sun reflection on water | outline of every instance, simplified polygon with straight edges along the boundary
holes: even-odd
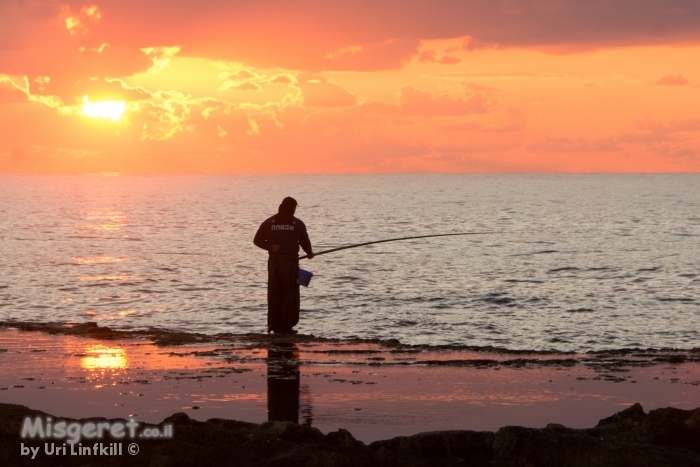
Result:
[[[124,349],[118,348],[107,347],[103,345],[89,345],[85,350],[86,356],[81,359],[80,366],[85,369],[92,370],[119,369],[127,369],[128,363],[126,353]]]
[[[84,220],[91,221],[91,223],[78,226],[80,230],[105,231],[116,231],[120,230],[127,225],[127,213],[119,210],[107,209],[102,210],[95,210],[87,212],[82,216]]]
[[[125,256],[121,257],[103,256],[84,257],[76,256],[72,257],[73,261],[77,264],[85,265],[100,264],[106,264],[117,263],[121,262],[128,261],[129,258]]]
[[[142,281],[149,279],[145,276],[133,276],[125,273],[121,273],[117,274],[94,276],[76,276],[76,279],[82,282],[109,281],[125,281],[129,280]]]

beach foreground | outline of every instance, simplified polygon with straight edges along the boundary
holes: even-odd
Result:
[[[553,424],[541,429],[507,426],[495,432],[455,431],[438,431],[365,444],[355,439],[350,432],[343,429],[324,435],[317,429],[288,422],[275,421],[257,424],[215,418],[204,422],[193,420],[184,413],[173,414],[156,427],[163,433],[165,425],[173,425],[174,437],[166,440],[138,440],[136,454],[129,439],[120,454],[107,457],[94,455],[90,447],[94,443],[83,440],[89,451],[81,455],[46,455],[44,441],[18,439],[25,416],[48,418],[48,414],[14,404],[0,404],[0,458],[9,460],[7,465],[64,465],[70,466],[103,464],[116,465],[196,466],[203,465],[266,466],[490,466],[636,466],[700,466],[700,408],[690,411],[668,408],[645,413],[639,404],[600,421],[595,428],[576,430]],[[68,423],[97,424],[106,420],[94,418],[87,420],[62,419]],[[32,461],[30,452],[32,446],[37,454]]]
[[[0,322],[0,379],[2,454],[18,465],[32,461],[22,454],[21,445],[45,448],[44,441],[19,438],[24,416],[31,414],[65,421],[97,419],[134,420],[142,427],[174,425],[174,437],[157,441],[137,440],[140,449],[138,456],[66,457],[60,464],[79,465],[98,463],[152,465],[493,465],[700,465],[700,414],[698,392],[700,385],[700,349],[624,349],[583,353],[542,352],[460,346],[411,346],[392,340],[340,340],[301,335],[284,337],[256,334],[200,334],[159,330],[116,330],[89,323],[77,324]],[[95,440],[87,439],[82,444],[92,446]]]

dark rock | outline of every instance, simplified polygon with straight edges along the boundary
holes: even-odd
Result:
[[[377,465],[377,454],[345,430],[323,435],[318,429],[299,425],[289,422],[271,422],[257,424],[218,419],[213,419],[203,422],[194,420],[184,413],[177,413],[167,418],[159,425],[172,424],[174,435],[172,439],[155,440],[138,438],[139,452],[136,456],[127,455],[104,458],[89,456],[65,456],[58,459],[31,460],[27,457],[18,456],[20,443],[43,448],[44,440],[22,440],[19,436],[23,419],[28,415],[45,417],[49,414],[12,404],[0,404],[0,465],[58,465],[73,466],[105,464],[116,466],[144,466],[148,465],[171,466],[202,466],[206,465],[267,467],[272,466],[308,466],[367,467]],[[77,422],[102,421],[106,419],[84,419]],[[132,440],[122,440],[125,449]],[[147,426],[152,427],[156,425],[140,425],[139,430]],[[69,423],[75,420],[60,417]]]
[[[600,420],[596,427],[606,426],[627,425],[644,420],[646,416],[640,403],[635,403],[630,407],[607,418]]]
[[[689,466],[700,467],[700,408],[691,411],[669,408],[655,410],[646,415],[640,404],[635,404],[629,408],[603,420],[595,428],[582,430],[569,429],[560,425],[549,425],[543,429],[534,429],[518,427],[504,427],[496,433],[494,444],[496,466],[564,467],[569,466],[637,466],[642,467]]]
[[[94,465],[127,466],[169,466],[180,467],[210,465],[224,466],[355,467],[443,466],[594,467],[600,466],[643,467],[669,466],[680,467],[700,467],[700,455],[697,451],[700,410],[658,409],[647,414],[637,405],[603,420],[595,428],[578,430],[552,424],[543,429],[505,427],[497,432],[449,431],[427,433],[375,442],[367,446],[343,429],[325,435],[317,429],[288,422],[270,422],[258,424],[213,418],[205,422],[194,420],[184,413],[174,413],[157,426],[172,424],[174,437],[170,439],[135,439],[139,446],[139,454],[108,457],[76,456],[46,457],[32,461],[26,456],[19,456],[19,443],[43,448],[43,440],[21,440],[19,435],[24,416],[49,416],[42,412],[11,404],[0,404],[0,465],[63,465],[68,467]],[[101,418],[77,420],[82,423],[106,421]],[[133,441],[122,439],[124,449]],[[157,425],[140,425],[140,429]],[[69,423],[76,420],[62,419]]]
[[[685,467],[700,467],[700,456],[690,451],[660,446],[638,444],[620,443],[616,441],[597,438],[583,430],[576,430],[555,426],[550,426],[544,429],[537,429],[518,427],[505,427],[496,432],[494,444],[495,465],[499,467],[662,467],[670,466]]]
[[[442,431],[440,432],[422,433],[408,437],[399,437],[384,441],[378,441],[371,443],[369,447],[377,452],[381,465],[386,466],[449,466],[454,465],[489,466],[493,458],[493,450],[494,434],[490,432],[456,431]]]
[[[620,441],[635,443],[644,443],[656,445],[663,445],[684,448],[700,454],[700,408],[688,411],[674,408],[662,408],[650,411],[649,414],[645,414],[641,405],[637,403],[625,410],[600,421],[596,427],[590,430],[593,435],[605,438],[614,438]]]

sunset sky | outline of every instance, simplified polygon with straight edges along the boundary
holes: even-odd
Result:
[[[700,3],[696,0],[378,0],[368,1],[282,0],[98,0],[92,1],[0,0],[0,172],[246,173],[563,172],[700,172]]]

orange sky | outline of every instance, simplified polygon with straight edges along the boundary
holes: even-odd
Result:
[[[292,173],[387,172],[700,172],[700,2],[689,0],[387,0],[340,2],[324,0],[261,0],[256,2],[233,0],[100,0],[93,2],[41,0],[1,0],[0,15],[0,172]]]

